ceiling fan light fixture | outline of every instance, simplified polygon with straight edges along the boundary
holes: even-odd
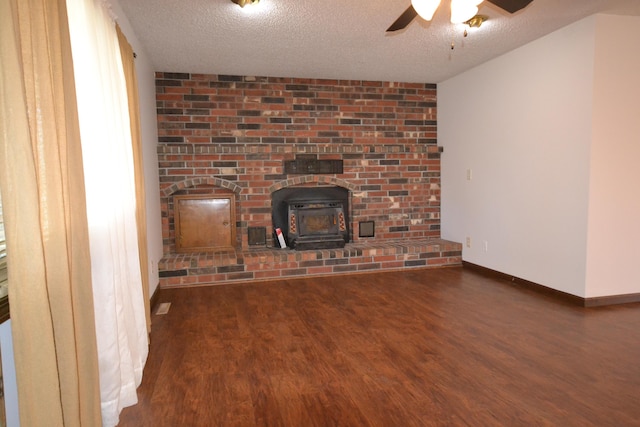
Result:
[[[242,8],[244,8],[245,5],[250,4],[258,4],[259,2],[259,0],[230,0],[234,3],[238,5]]]
[[[428,21],[430,21],[433,17],[433,16],[439,5],[441,0],[411,0],[411,4],[419,16]]]
[[[451,22],[455,24],[463,23],[473,18],[477,14],[478,10],[478,5],[483,1],[473,0],[451,0]]]

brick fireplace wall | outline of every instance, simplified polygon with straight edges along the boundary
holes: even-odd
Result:
[[[168,256],[175,253],[172,196],[188,193],[236,194],[237,250],[249,250],[247,234],[248,227],[265,227],[267,231],[267,247],[272,246],[271,194],[278,189],[292,186],[337,185],[351,190],[351,218],[352,242],[410,241],[440,238],[440,150],[436,140],[437,120],[436,86],[432,84],[211,75],[158,72],[156,77],[159,144],[158,148],[164,252]],[[300,156],[343,161],[343,173],[331,175],[286,175],[283,162]],[[375,221],[375,238],[358,238],[359,221]]]

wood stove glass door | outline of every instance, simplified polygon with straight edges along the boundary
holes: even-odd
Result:
[[[174,202],[176,241],[176,252],[193,252],[212,251],[220,249],[233,249],[235,240],[235,196],[175,196]]]

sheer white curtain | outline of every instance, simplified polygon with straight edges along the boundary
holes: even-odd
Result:
[[[148,340],[138,252],[135,211],[135,194],[133,160],[126,87],[115,24],[107,2],[100,0],[67,0],[72,51],[76,84],[84,166],[96,327],[98,349],[103,426],[107,427],[117,425],[121,408],[137,403],[136,389],[140,384],[148,352]]]

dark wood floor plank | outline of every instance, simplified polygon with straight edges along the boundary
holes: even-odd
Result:
[[[640,304],[585,308],[462,268],[448,268],[402,272],[291,280],[265,283],[160,290],[160,302],[172,302],[170,313],[153,317],[152,344],[139,395],[140,404],[123,410],[120,426],[284,426],[572,426],[640,426],[640,363]]]

